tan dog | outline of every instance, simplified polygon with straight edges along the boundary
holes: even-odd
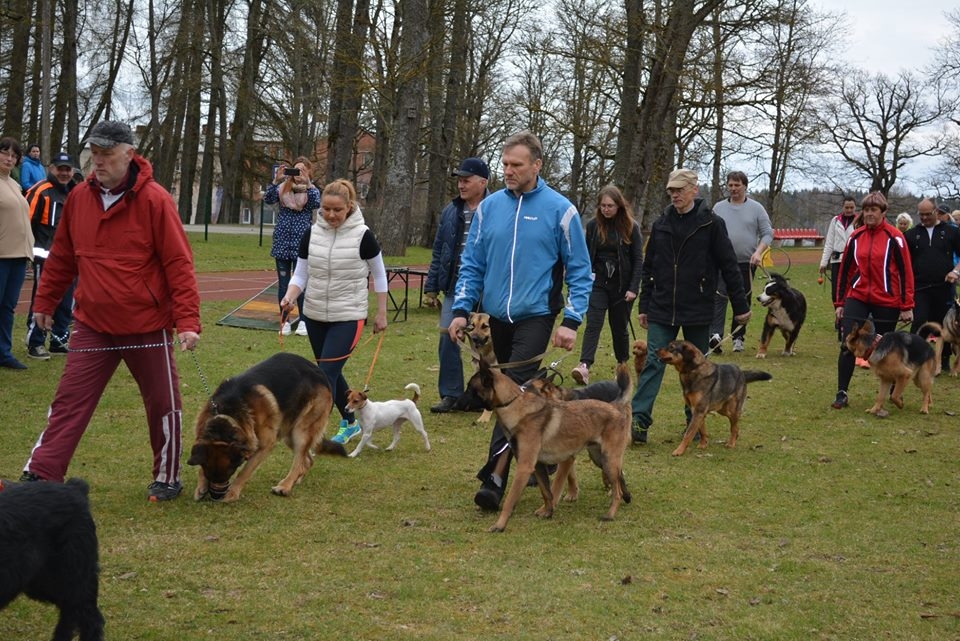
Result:
[[[956,377],[960,371],[960,305],[955,299],[943,319],[941,336],[942,338],[941,350],[944,343],[951,346],[952,354],[955,359],[953,364],[950,369],[950,376]],[[937,362],[937,374],[939,374],[940,364],[940,359],[938,353]]]
[[[648,342],[642,339],[636,339],[632,345],[632,352],[634,356],[634,367],[638,380],[646,363],[648,356]]]
[[[552,516],[577,453],[586,447],[592,449],[591,457],[601,462],[604,477],[612,488],[612,502],[603,520],[613,520],[621,501],[630,501],[622,473],[623,455],[630,442],[630,401],[632,385],[626,366],[618,368],[618,379],[622,392],[616,404],[595,400],[555,401],[523,388],[503,373],[481,361],[479,371],[469,380],[467,393],[475,395],[494,411],[511,442],[517,461],[514,477],[498,518],[489,531],[502,532],[531,474],[535,472],[545,504],[535,512],[544,519]],[[544,468],[538,463],[559,465],[551,488]]]
[[[698,432],[700,436],[699,448],[707,448],[706,416],[709,412],[714,411],[728,418],[730,423],[730,438],[726,444],[729,449],[735,447],[739,433],[739,424],[746,396],[747,383],[773,378],[770,374],[762,371],[742,370],[735,364],[717,364],[708,358],[694,345],[688,341],[673,340],[665,347],[656,351],[661,362],[675,366],[678,371],[685,401],[693,415],[679,445],[673,452],[672,456],[682,456]]]
[[[490,328],[490,314],[479,312],[471,312],[468,319],[467,331],[464,335],[464,343],[471,352],[473,365],[478,368],[481,359],[490,365],[497,365],[497,359],[494,352]],[[475,422],[484,424],[489,422],[492,415],[490,410],[484,409],[480,416]]]
[[[313,362],[291,353],[278,353],[237,376],[223,381],[199,414],[196,423],[196,441],[187,464],[200,466],[194,499],[199,500],[209,493],[214,500],[236,501],[256,469],[281,438],[293,451],[293,460],[288,475],[271,490],[274,494],[288,496],[312,466],[313,452],[346,456],[343,446],[323,437],[333,403],[328,380]],[[232,484],[230,479],[242,464],[242,469]]]

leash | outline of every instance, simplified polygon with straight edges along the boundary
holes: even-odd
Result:
[[[541,361],[549,352],[548,350],[538,355],[521,361],[516,361],[505,363],[501,363],[494,365],[490,365],[490,369],[509,369],[527,365]],[[558,365],[561,361],[557,361]]]
[[[733,334],[741,329],[745,328],[745,324],[738,324],[730,332],[723,336],[717,346],[718,347],[728,340],[732,338]],[[716,348],[709,348],[707,352],[703,355],[708,356],[713,353]]]
[[[138,345],[126,345],[105,347],[89,348],[73,348],[69,347],[69,336],[59,336],[50,330],[50,335],[57,340],[60,345],[67,348],[69,352],[84,353],[115,351],[154,348],[164,348],[183,343],[178,339],[168,341],[153,343],[149,343]],[[212,392],[207,378],[202,368],[199,360],[196,354],[196,350],[187,350],[190,354],[205,392],[208,397],[212,397]]]
[[[364,383],[363,390],[366,393],[369,389],[369,382],[372,376],[375,364],[376,364],[383,342],[386,332],[380,332],[380,337]],[[373,336],[367,341],[372,340]]]

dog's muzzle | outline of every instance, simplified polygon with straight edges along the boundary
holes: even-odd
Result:
[[[224,483],[208,483],[208,493],[211,499],[217,501],[222,500],[226,495],[230,487],[230,482]]]

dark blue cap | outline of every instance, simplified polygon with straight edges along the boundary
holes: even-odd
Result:
[[[52,160],[51,164],[55,166],[69,166],[74,168],[78,167],[72,156],[64,152],[59,152]]]
[[[489,180],[489,169],[486,162],[479,158],[472,157],[462,160],[458,170],[453,171],[452,176],[462,177],[473,176],[478,176]]]

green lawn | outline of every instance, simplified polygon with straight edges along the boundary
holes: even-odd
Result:
[[[100,538],[102,603],[109,640],[393,639],[680,640],[960,640],[960,550],[959,381],[943,375],[936,381],[932,414],[919,415],[919,392],[912,386],[906,393],[907,407],[882,420],[866,414],[877,388],[870,371],[856,371],[848,410],[833,411],[837,347],[827,286],[817,285],[815,267],[794,265],[788,276],[807,296],[811,313],[793,358],[781,357],[779,336],[765,362],[754,359],[762,310],[749,328],[747,352],[719,358],[773,373],[772,382],[752,384],[738,447],[725,449],[726,419],[710,417],[711,447],[672,458],[684,419],[677,375],[667,371],[648,445],[629,449],[624,468],[634,498],[610,524],[598,521],[609,505],[597,472],[585,458],[578,463],[582,489],[578,503],[562,503],[550,521],[534,517],[540,493],[527,489],[503,535],[486,532],[495,518],[474,508],[475,474],[485,455],[490,429],[473,425],[474,414],[430,415],[425,409],[436,401],[436,315],[429,309],[413,309],[407,322],[391,323],[370,384],[373,399],[400,397],[404,384],[417,381],[433,450],[427,453],[419,436],[407,427],[395,452],[367,450],[357,459],[320,459],[290,499],[270,496],[269,489],[289,467],[290,453],[282,444],[258,471],[235,506],[191,501],[196,470],[185,468],[186,495],[167,505],[145,501],[151,458],[136,384],[123,369],[115,376],[75,457],[69,473],[88,479]],[[206,397],[198,366],[213,385],[281,349],[271,332],[219,327],[214,322],[241,301],[204,304],[204,335],[196,357],[178,354],[190,449],[194,416]],[[55,359],[22,372],[0,371],[0,382],[13,390],[0,410],[0,477],[16,477],[42,427],[63,361]],[[48,639],[55,621],[54,608],[21,598],[0,614],[0,640]],[[194,243],[199,265],[211,265],[242,248],[255,268],[272,268],[267,249],[248,238]],[[376,341],[363,343],[346,366],[347,379],[358,386],[365,379],[375,352]],[[605,329],[594,377],[614,371],[609,335]],[[284,341],[285,350],[309,356],[306,340],[292,335]],[[578,355],[552,352],[566,374]],[[18,316],[14,343],[22,356],[23,318]],[[206,254],[229,243],[232,248],[212,260]],[[381,431],[374,441],[385,446],[390,436]]]

